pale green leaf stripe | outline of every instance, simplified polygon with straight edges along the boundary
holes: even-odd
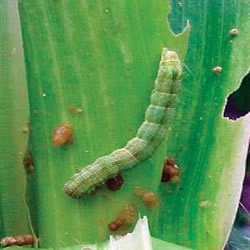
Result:
[[[29,232],[27,216],[26,217],[27,209],[24,201],[25,187],[24,171],[22,163],[22,158],[26,149],[27,138],[27,134],[22,133],[22,129],[24,129],[28,120],[28,111],[25,72],[21,37],[19,18],[17,10],[17,2],[14,0],[1,0],[0,3],[0,237],[11,234],[23,234]]]

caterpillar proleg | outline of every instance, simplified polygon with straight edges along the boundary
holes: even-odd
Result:
[[[147,109],[145,115],[145,120],[139,128],[135,137],[128,141],[125,147],[118,149],[107,155],[100,157],[91,164],[81,169],[81,171],[75,174],[65,183],[64,188],[65,193],[74,198],[79,198],[82,194],[90,192],[103,183],[108,179],[113,177],[120,173],[120,171],[134,167],[151,156],[159,145],[164,139],[166,135],[166,131],[171,117],[176,100],[176,96],[178,92],[181,78],[182,78],[182,68],[181,63],[176,52],[163,48],[157,76],[151,96],[150,100],[150,104]]]

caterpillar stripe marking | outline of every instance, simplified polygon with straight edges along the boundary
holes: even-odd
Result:
[[[137,165],[151,156],[159,145],[164,139],[166,135],[166,131],[171,117],[176,100],[176,96],[178,92],[181,78],[182,78],[182,68],[181,63],[176,52],[163,48],[157,76],[151,96],[150,100],[150,104],[147,109],[145,115],[145,120],[139,128],[135,137],[128,141],[125,147],[115,150],[108,155],[103,156],[94,161],[93,163],[81,169],[81,171],[75,174],[65,183],[64,188],[65,193],[71,197],[78,198],[85,193],[88,193],[94,190],[96,186],[103,184],[106,180],[115,176],[123,170],[131,168]]]

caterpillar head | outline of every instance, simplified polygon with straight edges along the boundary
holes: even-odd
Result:
[[[176,52],[168,50],[167,48],[163,48],[162,50],[161,59],[162,64],[163,62],[168,63],[173,63],[180,62],[180,61]]]
[[[167,48],[163,48],[161,56],[160,66],[167,67],[167,71],[173,76],[171,78],[174,80],[178,80],[182,78],[182,68],[180,60],[176,52],[168,50]]]

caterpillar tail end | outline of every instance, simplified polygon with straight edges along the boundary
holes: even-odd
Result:
[[[93,192],[96,188],[94,187],[100,185],[100,183],[90,181],[90,174],[88,171],[84,171],[84,175],[82,172],[74,174],[64,185],[64,191],[69,197],[78,199],[84,195],[84,194],[88,194]]]
[[[64,186],[64,190],[65,194],[67,194],[69,197],[77,199],[81,198],[85,193],[88,194],[94,192],[96,188],[94,187],[93,187],[88,191],[84,192],[79,190],[78,188],[74,187],[70,181],[69,181],[67,182],[66,182]]]
[[[73,186],[71,181],[69,181],[64,184],[64,189],[65,195],[66,193],[69,197],[78,199],[80,198],[82,194],[77,191],[76,187],[74,187],[74,184]]]

